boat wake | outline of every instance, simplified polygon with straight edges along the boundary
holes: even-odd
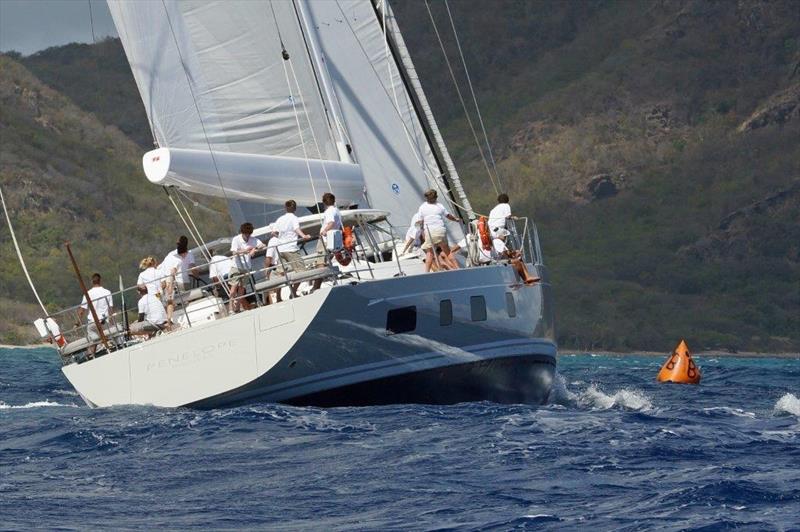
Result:
[[[653,409],[653,405],[649,397],[639,390],[623,388],[611,394],[604,393],[596,384],[592,384],[585,390],[575,393],[568,389],[566,382],[562,375],[557,373],[554,380],[548,400],[548,404],[555,404],[569,407],[596,410],[606,410],[614,408],[636,411],[649,411]]]
[[[775,416],[782,416],[791,415],[800,417],[800,399],[791,393],[785,393],[776,403],[773,411]]]
[[[10,405],[0,400],[0,410],[13,409],[26,409],[48,407],[70,407],[74,408],[80,406],[73,404],[65,404],[54,402],[47,400],[42,401],[30,402],[23,405]]]

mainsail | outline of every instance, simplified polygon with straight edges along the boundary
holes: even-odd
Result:
[[[196,153],[213,164],[212,172],[188,175],[180,168],[168,169],[162,182],[222,196],[237,176],[227,174],[214,153],[231,152],[225,159],[241,169],[239,153],[266,157],[246,158],[247,164],[267,164],[261,190],[241,191],[235,198],[270,201],[289,196],[310,206],[330,188],[340,200],[390,211],[394,225],[406,225],[418,208],[425,188],[436,188],[443,202],[456,197],[461,188],[443,145],[386,0],[274,0],[259,2],[248,0],[167,0],[141,1],[109,0],[109,6],[133,70],[158,146],[175,151],[174,161],[189,161],[185,168],[195,168],[199,159],[190,161],[184,156]],[[292,180],[308,182],[307,193],[298,198],[302,184],[286,187]],[[248,167],[247,179],[237,183],[251,184],[259,168]],[[287,164],[286,159],[315,160],[315,164]],[[467,203],[462,193],[450,208]],[[360,198],[352,198],[361,178]]]

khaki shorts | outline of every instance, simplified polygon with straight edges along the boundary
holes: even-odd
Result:
[[[232,266],[229,272],[227,279],[231,286],[243,284],[244,281],[249,272],[245,271],[241,272],[238,267]]]
[[[159,326],[148,321],[144,321],[140,322],[136,322],[130,325],[130,330],[131,334],[148,334],[157,332],[162,329]]]
[[[302,257],[299,252],[295,251],[289,252],[281,252],[280,256],[284,264],[283,264],[286,271],[306,271],[307,267]]]
[[[425,242],[422,244],[421,249],[426,250],[431,249],[435,245],[439,245],[446,242],[446,232],[445,228],[441,227],[436,227],[432,228],[425,228],[424,231]]]

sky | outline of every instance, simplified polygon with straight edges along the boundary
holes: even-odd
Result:
[[[106,36],[117,36],[105,0],[0,0],[0,51],[16,50],[26,56],[48,47],[74,42],[92,42],[92,26],[89,9],[91,5],[91,13],[94,24],[95,38],[99,40]]]

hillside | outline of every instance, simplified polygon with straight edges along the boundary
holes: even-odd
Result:
[[[800,2],[722,2],[674,1],[628,2],[494,1],[490,10],[481,0],[463,0],[449,3],[498,163],[501,187],[510,193],[515,213],[535,217],[555,286],[560,346],[568,348],[666,351],[683,335],[696,348],[763,351],[800,350],[800,143]],[[127,179],[137,182],[139,154],[150,143],[144,114],[117,40],[55,48],[21,59],[28,69],[103,125],[117,126],[142,146],[126,141]],[[495,194],[466,124],[423,1],[392,3],[434,110],[475,204],[485,212]],[[469,98],[443,2],[431,2],[432,11],[465,95]],[[29,118],[26,126],[48,136],[47,128]],[[17,273],[0,270],[4,284]],[[16,137],[21,146],[33,139]],[[97,182],[98,191],[109,184]],[[28,297],[21,289],[15,297]]]
[[[63,243],[69,240],[86,277],[95,271],[106,275],[106,286],[116,289],[118,272],[122,274],[128,285],[134,282],[139,259],[148,254],[163,256],[174,243],[183,226],[161,189],[145,185],[141,172],[141,149],[112,125],[103,124],[62,95],[41,83],[23,66],[9,57],[0,55],[0,180],[31,275],[43,300],[56,309],[76,304],[80,299],[80,289],[69,264]],[[28,303],[34,301],[18,263],[9,234],[3,222],[0,242],[0,343],[35,341],[35,333],[29,319],[36,314],[36,306],[11,302],[16,301]],[[199,212],[204,229],[227,228],[228,219],[214,220]]]

